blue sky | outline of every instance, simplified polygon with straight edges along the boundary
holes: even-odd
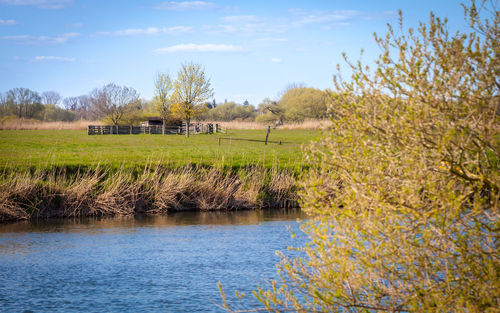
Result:
[[[358,59],[361,47],[365,50],[364,60],[370,63],[380,51],[373,41],[373,33],[385,34],[386,23],[397,23],[397,10],[402,8],[406,26],[416,26],[419,20],[427,21],[431,9],[439,16],[448,17],[451,30],[466,29],[462,8],[457,0],[431,0],[409,1],[404,0],[302,1],[218,1],[145,1],[21,0],[0,0],[0,93],[15,87],[23,87],[42,92],[54,89],[64,97],[81,95],[110,82],[133,87],[146,99],[151,99],[154,91],[154,76],[161,71],[175,76],[182,63],[191,62],[202,64],[211,80],[217,102],[233,100],[240,103],[246,99],[256,105],[265,97],[275,98],[288,84],[299,83],[322,89],[333,88],[332,79],[337,63],[343,64],[341,53],[345,52],[353,59]]]

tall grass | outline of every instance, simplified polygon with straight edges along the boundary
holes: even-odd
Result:
[[[7,119],[9,120],[0,121],[0,130],[86,130],[89,124],[98,125],[102,124],[101,122],[82,120],[75,121],[69,122],[58,121],[54,122],[45,122],[32,119]]]
[[[296,178],[291,172],[284,170],[249,167],[240,169],[236,172],[217,168],[187,167],[175,169],[147,165],[139,171],[121,169],[115,170],[98,166],[91,169],[69,171],[63,168],[55,169],[42,169],[19,171],[6,169],[0,176],[0,221],[26,219],[42,217],[65,217],[152,214],[162,214],[172,211],[195,210],[231,210],[269,208],[285,208],[297,206],[296,186]]]
[[[89,125],[102,125],[102,122],[98,121],[93,121],[81,120],[69,122],[58,121],[56,122],[44,122],[32,119],[8,119],[6,120],[0,121],[0,130],[86,130]],[[280,129],[297,130],[315,130],[322,129],[332,124],[329,120],[306,120],[302,122],[287,122],[283,125],[277,127]],[[251,130],[266,129],[269,124],[249,121],[214,121],[210,123],[217,123],[223,127],[223,128],[235,130]]]

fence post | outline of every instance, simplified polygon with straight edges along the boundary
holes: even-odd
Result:
[[[265,141],[265,145],[267,145],[268,141],[268,137],[270,132],[270,127],[272,126],[268,126],[266,137]]]

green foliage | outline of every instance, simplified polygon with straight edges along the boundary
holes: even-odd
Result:
[[[470,33],[450,35],[446,29],[446,23],[431,14],[429,24],[421,24],[417,30],[389,29],[386,38],[375,37],[383,51],[373,71],[359,63],[348,63],[353,70],[352,81],[335,80],[336,92],[332,99],[333,127],[325,137],[308,149],[308,159],[312,167],[304,177],[301,195],[303,209],[311,216],[302,229],[311,241],[301,250],[303,257],[292,259],[283,257],[279,267],[280,280],[273,282],[271,290],[260,289],[254,294],[269,311],[373,312],[378,311],[403,312],[498,312],[500,305],[499,212],[500,190],[500,174],[497,163],[500,158],[499,72],[500,62],[498,55],[500,13],[494,9],[492,19],[488,21],[473,3],[464,9],[473,29]]]
[[[287,121],[300,122],[306,119],[322,119],[327,117],[327,110],[328,94],[325,92],[314,88],[300,87],[288,89],[282,96],[278,104],[284,110],[284,120]]]
[[[186,121],[187,127],[186,136],[189,137],[189,125],[191,120],[201,114],[205,109],[204,102],[213,96],[213,90],[211,87],[210,80],[206,76],[203,68],[198,64],[191,63],[187,64],[183,64],[178,73],[177,78],[173,83],[174,89],[171,100],[171,107],[170,109],[174,116]]]
[[[249,121],[253,121],[256,115],[255,108],[251,105],[239,105],[234,102],[226,102],[228,103],[221,104],[214,108],[207,111],[202,114],[199,118],[203,120],[220,121],[245,120]]]
[[[172,89],[172,82],[169,75],[162,73],[157,75],[155,82],[155,91],[154,100],[155,107],[163,121],[162,135],[166,135],[165,134],[166,121],[172,116],[171,108],[171,97],[170,93]]]
[[[49,122],[58,121],[71,121],[75,120],[76,115],[72,112],[61,108],[53,104],[45,104],[44,107],[42,114],[42,120],[45,121]]]
[[[26,88],[15,88],[6,92],[6,94],[1,97],[0,106],[0,113],[5,116],[10,115],[15,115],[19,118],[27,118],[27,119],[39,117],[44,108],[41,102],[42,100],[39,94],[36,92]]]

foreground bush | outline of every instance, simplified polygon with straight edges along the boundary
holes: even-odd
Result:
[[[99,168],[87,169],[69,173],[64,169],[55,170],[15,171],[5,171],[0,178],[0,221],[26,219],[38,217],[67,217],[148,214],[160,214],[173,211],[194,210],[231,210],[269,208],[284,208],[297,206],[296,181],[295,176],[285,170],[255,168],[244,168],[235,173],[231,171],[212,168],[187,167],[172,170],[157,166],[152,168],[147,166],[139,174],[129,169],[114,170]]]
[[[499,208],[500,173],[499,169],[500,149],[499,80],[500,61],[498,57],[500,13],[493,8],[493,20],[484,19],[473,4],[465,10],[474,30],[468,34],[449,35],[446,30],[446,23],[431,15],[429,26],[422,24],[417,31],[409,30],[407,35],[396,36],[391,28],[386,38],[376,38],[383,52],[373,72],[359,64],[351,64],[354,73],[350,82],[336,81],[337,95],[331,108],[334,117],[332,131],[309,150],[310,162],[321,167],[305,175],[302,196],[303,207],[312,219],[302,227],[311,241],[302,249],[303,257],[292,259],[283,257],[279,268],[280,280],[274,282],[270,290],[260,289],[255,294],[268,311],[379,312],[498,312],[500,307]]]

